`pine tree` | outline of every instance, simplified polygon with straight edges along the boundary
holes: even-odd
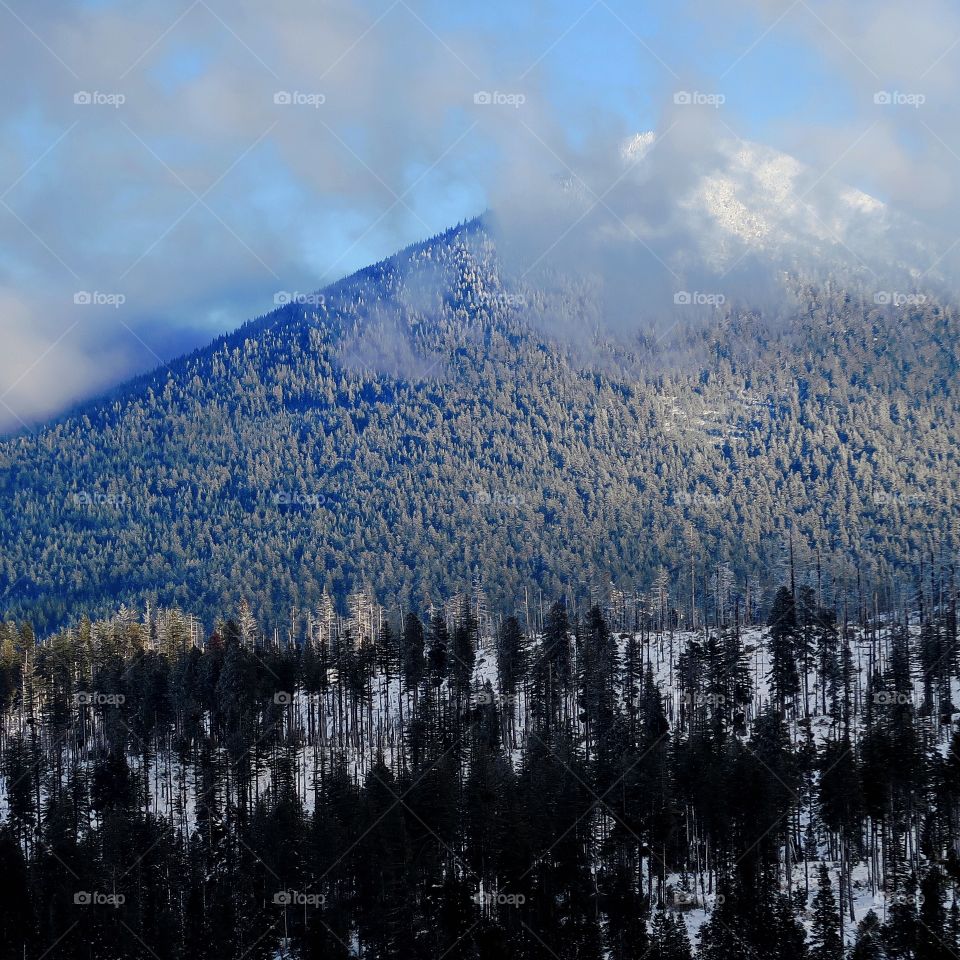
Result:
[[[246,649],[252,649],[256,643],[258,631],[258,626],[257,621],[253,614],[249,603],[244,596],[241,600],[237,619],[236,623],[238,628],[240,641]]]
[[[516,616],[507,616],[501,625],[497,635],[497,660],[501,693],[507,697],[515,697],[518,687],[526,678],[527,664],[526,640]]]
[[[402,656],[402,668],[405,684],[408,690],[416,690],[423,679],[425,667],[424,649],[425,645],[423,625],[415,613],[409,612],[404,619],[402,642],[403,649]]]
[[[569,640],[570,626],[564,601],[558,601],[551,606],[547,616],[543,637],[536,653],[532,675],[532,712],[537,725],[544,731],[555,729],[567,718],[567,698],[572,682],[572,661]]]
[[[4,906],[0,911],[0,941],[11,957],[26,955],[27,945],[34,940],[35,931],[27,865],[19,844],[11,831],[5,826],[0,828],[0,902]]]
[[[650,948],[647,954],[648,960],[692,960],[691,948],[685,925],[679,915],[674,915],[664,912],[658,912],[653,920],[650,936]]]
[[[608,744],[614,723],[617,689],[618,665],[618,654],[615,640],[610,632],[599,608],[594,606],[588,614],[585,634],[580,645],[580,719],[585,727],[585,742],[588,758],[595,749],[605,754],[604,746]],[[599,761],[605,760],[609,761],[609,757],[597,757]]]
[[[843,960],[843,943],[841,933],[841,919],[829,874],[825,865],[821,864],[819,868],[818,887],[813,903],[813,914],[811,934],[810,954],[811,960]]]
[[[468,597],[463,602],[460,616],[455,626],[450,649],[451,659],[451,674],[458,697],[465,697],[472,683],[478,642],[478,623],[474,615]]]
[[[858,925],[855,944],[849,960],[886,960],[887,955],[884,948],[880,919],[874,911],[870,910],[863,918]]]
[[[925,873],[920,884],[920,905],[918,915],[916,954],[917,960],[951,960],[953,953],[947,941],[950,936],[945,901],[944,878],[938,866],[933,865]]]
[[[915,884],[912,878],[907,884],[896,891],[890,900],[886,920],[882,927],[882,935],[886,955],[892,960],[915,960],[919,928],[914,894]]]
[[[778,705],[781,710],[796,696],[800,689],[800,680],[797,667],[798,643],[798,632],[795,606],[793,594],[787,587],[781,587],[775,597],[768,620],[770,655],[771,659],[770,680]]]
[[[433,685],[438,688],[447,676],[449,671],[450,655],[449,646],[450,646],[448,629],[446,621],[441,611],[437,610],[431,619],[429,636],[427,643],[427,663]]]

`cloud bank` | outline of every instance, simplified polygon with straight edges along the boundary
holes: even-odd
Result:
[[[674,306],[712,307],[695,297],[757,295],[770,270],[743,238],[722,229],[700,200],[705,182],[722,193],[736,137],[760,134],[810,165],[800,189],[822,236],[821,255],[850,258],[867,278],[889,259],[952,282],[956,274],[960,131],[950,118],[960,85],[960,12],[937,0],[912,4],[843,2],[680,4],[667,20],[655,6],[536,4],[523,11],[496,3],[472,13],[412,0],[370,3],[160,2],[148,5],[43,3],[1,9],[0,60],[6,98],[0,112],[5,149],[0,156],[0,333],[7,348],[0,363],[0,430],[17,430],[271,308],[277,291],[311,289],[490,206],[496,213],[508,272],[520,280],[557,272],[600,286],[599,310],[566,334],[583,337],[599,326],[619,336],[672,316]],[[837,109],[792,112],[773,122],[778,96],[755,81],[781,69],[763,50],[799,43],[830,80]],[[839,180],[883,199],[892,225],[917,224],[923,247],[900,242],[905,229],[877,230],[877,217],[832,224]],[[638,130],[655,133],[640,153],[623,150]],[[719,264],[704,255],[724,248]]]

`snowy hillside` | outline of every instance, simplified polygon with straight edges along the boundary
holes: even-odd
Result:
[[[759,868],[770,883],[767,905],[791,912],[780,933],[818,940],[826,909],[851,947],[876,916],[886,937],[895,937],[904,906],[916,905],[914,873],[940,879],[937,850],[952,878],[957,838],[930,839],[935,807],[926,807],[927,791],[949,790],[958,684],[955,610],[941,608],[904,626],[888,615],[849,623],[813,603],[814,590],[804,587],[796,608],[785,588],[774,598],[769,624],[682,629],[666,594],[650,596],[641,619],[617,592],[609,604],[569,621],[563,604],[536,613],[529,640],[514,619],[503,620],[457,597],[422,623],[411,613],[394,625],[370,595],[357,595],[346,618],[328,609],[292,619],[288,636],[263,637],[248,605],[205,640],[195,620],[173,610],[121,614],[50,637],[34,651],[18,646],[6,625],[2,647],[6,700],[0,820],[30,850],[35,815],[53,816],[66,790],[76,805],[77,837],[101,838],[126,800],[174,844],[188,844],[211,889],[222,887],[240,910],[253,908],[248,894],[233,892],[234,837],[249,852],[270,912],[284,917],[283,956],[306,957],[301,944],[316,925],[295,911],[302,903],[322,910],[323,926],[354,916],[348,880],[361,865],[335,856],[329,868],[292,867],[260,835],[270,817],[287,833],[284,850],[302,834],[331,838],[344,828],[357,844],[392,812],[405,844],[440,855],[435,883],[454,884],[476,905],[476,921],[536,930],[566,902],[548,878],[554,858],[598,890],[613,882],[620,857],[633,857],[638,909],[652,916],[651,943],[677,936],[679,923],[705,958],[730,920],[728,905],[745,893],[731,878]],[[890,780],[889,809],[872,798],[875,757],[892,748],[902,769]],[[375,937],[361,917],[337,936]],[[565,854],[561,842],[575,828],[578,840]],[[64,717],[68,734],[58,739],[54,717]],[[900,805],[907,796],[927,826]],[[520,860],[488,847],[502,841]],[[121,876],[121,898],[137,895]],[[922,756],[928,773],[909,773]],[[89,889],[105,889],[95,873]]]
[[[899,247],[898,232],[907,226],[880,200],[810,168],[793,157],[766,146],[730,137],[712,145],[712,152],[705,149],[702,167],[675,202],[690,218],[691,223],[701,226],[699,254],[716,270],[728,269],[748,252],[764,254],[783,264],[824,264],[836,261],[862,267],[867,260],[918,276],[922,248],[918,243],[912,252],[916,259],[911,261]],[[635,166],[635,174],[640,180],[657,161],[657,137],[653,132],[640,133],[622,147],[624,163]]]

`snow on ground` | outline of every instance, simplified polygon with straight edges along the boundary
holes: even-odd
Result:
[[[293,732],[301,739],[296,758],[298,789],[308,815],[314,811],[316,778],[321,764],[344,756],[358,782],[364,778],[376,757],[372,751],[357,749],[357,742],[369,743],[371,729],[389,765],[401,740],[398,708],[403,694],[400,678],[375,676],[372,701],[357,712],[364,730],[355,730],[338,716],[337,697],[333,688],[322,695],[294,691],[284,719],[287,734]],[[160,756],[150,767],[148,810],[188,833],[196,826],[197,774],[168,753]],[[704,630],[671,632],[649,637],[640,645],[660,690],[671,729],[676,729],[680,707],[676,670],[678,657],[691,640],[704,641]],[[770,701],[769,658],[764,627],[744,627],[741,634],[754,689],[753,701],[747,711],[748,724]],[[692,940],[715,905],[716,895],[693,890],[691,874],[685,879],[678,873],[666,878],[673,897],[670,907],[681,912]],[[871,908],[883,919],[888,905],[885,894],[872,888],[866,864],[858,864],[853,871],[854,904],[857,921]],[[478,649],[474,679],[474,697],[490,682],[502,710],[509,707],[500,690],[492,638],[486,638]],[[815,672],[808,675],[808,694],[814,739],[821,745],[832,733],[830,718],[820,714]],[[859,631],[852,637],[858,707],[863,694],[870,652],[868,639]],[[521,691],[513,705],[520,730],[529,707],[526,694]],[[0,776],[0,822],[7,817],[7,779]],[[270,790],[270,771],[263,768],[255,781],[258,795]],[[806,881],[802,861],[793,867],[793,888],[803,888]],[[21,728],[23,718],[15,713],[5,718],[5,734]],[[133,752],[128,759],[133,770],[142,773],[142,760],[132,736]],[[522,762],[522,743],[505,748],[515,764]],[[810,899],[816,891],[815,865],[808,865]],[[315,741],[308,737],[311,713],[320,734]],[[836,884],[840,864],[825,860]],[[917,678],[912,697],[918,706],[923,692]],[[851,944],[856,927],[846,919],[846,936]],[[629,634],[615,634],[622,655]],[[941,731],[940,750],[949,749],[948,732]],[[410,716],[411,702],[404,699],[404,716]],[[796,720],[790,726],[795,739],[800,738]],[[955,682],[955,702],[960,701],[960,682]]]

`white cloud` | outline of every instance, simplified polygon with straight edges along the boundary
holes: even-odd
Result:
[[[0,219],[0,282],[7,291],[0,332],[9,346],[0,384],[16,416],[0,407],[0,430],[42,418],[64,405],[270,307],[274,290],[311,288],[443,227],[489,202],[500,214],[520,273],[543,253],[546,262],[605,275],[613,327],[634,324],[637,284],[654,285],[666,297],[677,285],[667,266],[708,226],[677,202],[724,161],[714,144],[736,126],[735,108],[673,104],[673,88],[717,92],[717,83],[673,63],[659,91],[664,105],[655,157],[635,175],[621,178],[619,147],[632,130],[604,99],[576,107],[552,88],[549,74],[578,52],[576,29],[555,50],[544,31],[496,29],[496,12],[480,26],[431,3],[259,2],[85,6],[45,0],[21,11],[28,28],[0,9],[0,69],[5,91],[0,127],[6,148],[0,160]],[[805,126],[792,132],[795,151],[817,169],[879,194],[931,226],[947,251],[959,205],[955,175],[960,137],[951,112],[958,96],[960,13],[940,0],[824,3],[811,0],[792,9],[775,29],[798,30],[831,66],[856,105],[857,121],[850,129]],[[758,33],[776,21],[788,3],[741,0],[724,8],[689,6],[719,39],[736,11],[757,16]],[[39,365],[33,361],[78,318],[71,296],[77,289],[122,293],[123,311],[90,311]],[[561,244],[553,244],[571,226],[571,210],[556,194],[557,176],[586,185],[590,210]],[[926,94],[924,108],[878,107],[872,94],[885,88]],[[277,91],[301,94],[300,103],[275,104]],[[74,103],[77,91],[102,95],[85,104]],[[732,59],[742,48],[726,35]],[[937,267],[952,270],[954,250]]]

